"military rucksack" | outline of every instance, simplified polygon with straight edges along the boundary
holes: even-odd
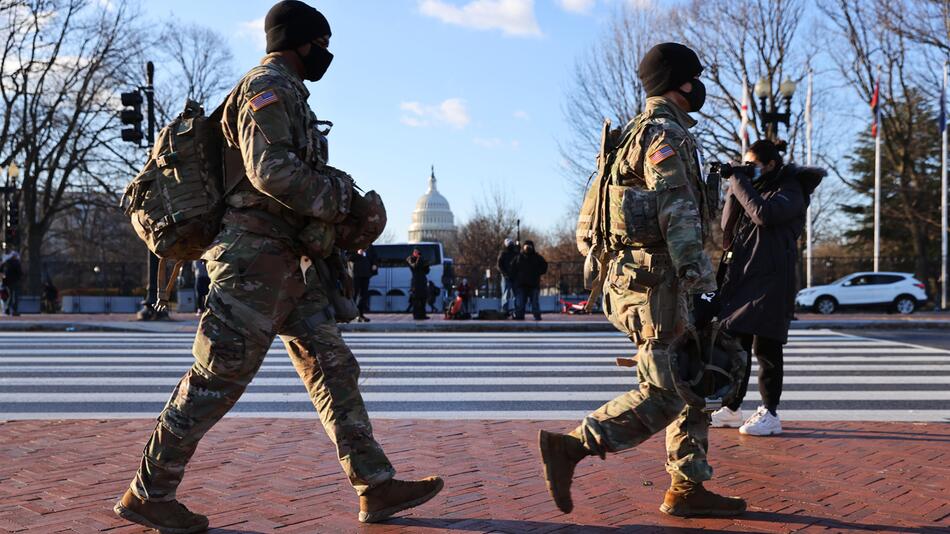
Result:
[[[218,233],[223,215],[225,190],[223,156],[224,147],[220,121],[223,110],[223,103],[209,116],[205,116],[203,106],[189,99],[183,111],[159,132],[146,164],[127,186],[121,202],[137,234],[154,254],[160,258],[157,309],[167,306],[167,299],[183,263],[199,259]],[[176,261],[170,281],[165,288],[165,266],[170,259]]]

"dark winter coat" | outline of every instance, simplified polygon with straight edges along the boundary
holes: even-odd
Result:
[[[353,253],[350,257],[350,261],[352,265],[352,276],[355,278],[370,278],[376,274],[373,268],[376,262],[375,254],[371,251],[368,251],[366,257],[357,253]]]
[[[513,260],[511,269],[512,273],[512,279],[518,287],[529,288],[536,288],[540,286],[540,277],[547,272],[547,263],[543,257],[535,251],[518,254]]]
[[[720,297],[722,305],[719,315],[725,328],[732,332],[757,335],[785,343],[794,309],[794,300],[797,289],[796,264],[798,254],[797,241],[802,232],[810,196],[825,175],[822,169],[784,165],[772,178],[768,178],[757,190],[748,178],[741,176],[732,176],[722,216],[725,256],[732,258],[720,265]]]
[[[0,265],[0,271],[4,276],[4,283],[9,286],[13,287],[18,285],[22,274],[22,268],[19,258],[15,256],[12,256]]]
[[[428,281],[427,276],[430,271],[428,263],[421,257],[414,257],[410,256],[407,260],[411,273],[411,289],[414,295],[418,296],[424,299],[428,292]]]
[[[511,279],[512,277],[511,265],[513,261],[519,254],[517,245],[511,244],[500,253],[497,260],[497,267],[500,273],[506,278]]]

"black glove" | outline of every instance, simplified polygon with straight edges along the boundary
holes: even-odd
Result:
[[[693,295],[693,324],[696,329],[700,330],[708,326],[719,313],[721,308],[719,297],[717,292],[709,292],[707,293],[701,293]]]

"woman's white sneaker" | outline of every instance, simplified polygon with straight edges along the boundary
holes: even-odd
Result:
[[[782,433],[781,423],[779,417],[770,413],[764,406],[760,406],[754,414],[739,428],[739,432],[744,435],[763,436],[778,435]]]
[[[710,426],[716,428],[739,428],[744,422],[741,408],[735,411],[725,406],[724,406],[711,414],[711,422]]]

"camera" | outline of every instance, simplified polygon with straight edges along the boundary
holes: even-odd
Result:
[[[727,179],[734,175],[744,175],[750,178],[755,175],[755,164],[751,163],[739,164],[725,163],[713,161],[709,163],[709,174],[718,176],[722,179]]]

